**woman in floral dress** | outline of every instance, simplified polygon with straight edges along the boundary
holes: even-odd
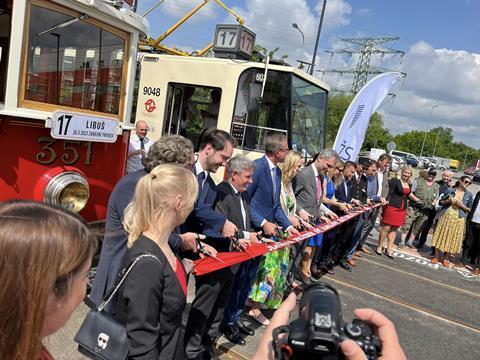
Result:
[[[473,194],[466,189],[472,182],[468,176],[462,176],[453,188],[448,191],[446,198],[438,200],[444,208],[440,211],[444,213],[440,218],[432,239],[432,246],[435,247],[435,255],[431,263],[439,263],[441,252],[445,253],[442,264],[446,267],[450,267],[449,260],[451,254],[457,254],[461,252],[462,244],[465,236],[466,226],[466,217],[473,204]]]
[[[258,270],[255,281],[249,294],[249,298],[253,304],[248,315],[263,325],[269,325],[269,320],[262,313],[260,308],[277,309],[282,302],[287,284],[287,274],[289,265],[290,249],[287,247],[276,251],[268,253],[264,256]],[[296,227],[300,227],[300,222],[295,215],[296,203],[291,181],[304,164],[302,154],[296,151],[290,151],[281,167],[282,173],[282,181],[280,201],[282,208],[287,216],[292,226]]]

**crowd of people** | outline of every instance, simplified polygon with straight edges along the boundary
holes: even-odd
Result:
[[[410,247],[409,232],[417,239],[417,246],[424,246],[423,235],[437,222],[433,240],[436,253],[433,262],[445,253],[443,263],[463,248],[462,260],[480,269],[478,249],[480,220],[479,199],[466,190],[471,180],[466,176],[450,187],[447,171],[438,184],[432,171],[428,171],[412,182],[412,169],[404,167],[398,177],[389,178],[390,155],[384,153],[378,160],[359,163],[341,160],[333,149],[324,149],[306,165],[300,152],[290,151],[285,134],[271,133],[264,136],[265,155],[253,161],[242,155],[232,157],[236,141],[229,133],[211,127],[204,132],[197,155],[191,141],[179,135],[166,136],[150,143],[148,152],[140,152],[142,168],[127,174],[115,187],[109,200],[105,236],[90,299],[98,306],[116,283],[122,270],[143,254],[153,255],[141,260],[124,280],[115,299],[109,303],[108,312],[126,326],[129,357],[137,359],[216,359],[215,343],[222,333],[233,344],[244,345],[248,336],[254,336],[256,331],[242,321],[247,316],[267,328],[255,356],[256,360],[273,358],[271,346],[273,328],[287,321],[295,302],[294,287],[315,282],[325,274],[334,274],[336,265],[350,271],[357,266],[356,258],[373,252],[366,242],[379,216],[382,224],[376,253],[391,257],[397,229],[401,229],[404,244]],[[0,327],[2,353],[13,359],[52,359],[40,340],[62,326],[85,295],[87,273],[95,247],[94,236],[79,217],[51,206],[29,202],[11,202],[0,206],[2,262],[0,272],[4,280],[4,293],[17,299],[31,299],[32,304],[14,300],[7,308],[3,303],[0,312],[8,321]],[[252,243],[281,241],[285,237],[373,204],[382,204],[300,244],[269,253],[195,278],[195,291],[184,332],[180,323],[187,301],[187,287],[193,260],[199,257],[216,257],[218,252],[247,251]],[[395,359],[405,359],[391,322],[372,310],[359,310],[356,315],[378,327],[380,337]],[[351,342],[344,342],[341,347],[347,359],[359,359],[360,348]],[[216,186],[211,175],[221,167],[226,167],[225,180]],[[27,279],[25,269],[32,269],[38,280]],[[268,318],[264,309],[278,309],[273,318]],[[7,269],[17,273],[7,282]],[[34,314],[33,305],[42,309]],[[18,283],[19,274],[26,278]]]

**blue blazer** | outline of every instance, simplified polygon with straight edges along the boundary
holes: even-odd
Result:
[[[210,175],[206,179],[201,192],[198,196],[193,210],[185,222],[181,227],[182,230],[186,232],[209,233],[216,233],[221,234],[221,231],[226,221],[226,217],[213,209],[217,198],[216,185]]]
[[[274,197],[273,186],[271,172],[266,158],[265,156],[254,161],[256,165],[253,176],[253,183],[248,187],[247,191],[251,201],[251,216],[253,225],[257,228],[261,228],[261,224],[264,219],[270,222],[279,224],[284,230],[291,225],[280,204],[281,180],[281,170],[277,167],[276,185],[276,189],[278,189]]]
[[[343,180],[340,185],[336,187],[335,194],[335,198],[341,202],[350,203],[352,198],[352,185],[350,181],[347,181]],[[345,191],[345,182],[347,186],[347,194]]]

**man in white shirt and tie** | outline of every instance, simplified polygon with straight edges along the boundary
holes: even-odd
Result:
[[[135,134],[130,135],[130,140],[129,144],[127,164],[127,173],[132,173],[139,170],[143,170],[144,168],[142,161],[146,154],[147,154],[152,142],[147,136],[148,132],[148,125],[144,120],[139,120],[136,124],[136,129]]]

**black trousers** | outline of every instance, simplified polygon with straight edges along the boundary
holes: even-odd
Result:
[[[358,219],[354,218],[342,224],[339,228],[336,236],[333,242],[333,245],[331,251],[331,256],[335,258],[337,263],[345,259],[348,251],[351,240],[355,231]]]
[[[463,244],[463,248],[461,261],[465,264],[471,264],[476,268],[480,268],[480,224],[470,221],[467,225],[466,230],[466,234],[465,239]]]
[[[184,343],[186,359],[201,359],[206,348],[213,345],[219,334],[219,327],[223,317],[223,312],[230,295],[233,285],[237,266],[221,269],[212,273],[195,277],[196,284],[195,298],[191,306],[185,332]]]
[[[377,207],[377,208],[370,210],[370,213],[368,219],[366,220],[364,225],[359,243],[357,247],[360,248],[364,246],[368,237],[375,226],[376,220],[380,212],[381,207]]]

